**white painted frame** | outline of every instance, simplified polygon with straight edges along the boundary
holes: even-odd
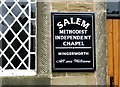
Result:
[[[37,7],[36,4],[36,0],[35,1],[35,2],[30,1],[32,0],[27,0],[28,2],[28,3],[25,8],[23,9],[22,8],[19,4],[18,1],[20,0],[12,0],[16,3],[9,9],[5,3],[6,0],[2,0],[0,4],[0,8],[1,7],[3,3],[4,5],[7,9],[8,11],[4,16],[3,18],[1,14],[0,13],[0,18],[1,18],[0,22],[1,24],[3,20],[6,23],[7,27],[8,27],[4,33],[0,32],[1,38],[0,36],[0,41],[3,37],[4,39],[7,43],[8,44],[4,50],[4,52],[0,47],[0,58],[2,55],[7,59],[8,63],[7,63],[4,68],[0,67],[0,76],[33,76],[37,74],[37,54],[36,56],[37,52],[37,41],[36,37],[37,33],[37,21],[36,23],[37,14],[35,18],[32,18],[30,17],[31,13],[31,4],[35,4],[35,7]],[[12,27],[12,25],[17,21],[22,28],[20,30],[17,34],[13,31],[11,27]],[[15,55],[19,56],[18,57],[21,61],[21,62],[17,68],[15,68],[13,64],[11,62]],[[30,69],[30,54],[34,54],[35,56],[35,69],[31,70],[33,69]],[[28,19],[28,20],[23,27],[22,25],[19,20],[18,20],[22,13],[26,14],[25,15]],[[24,59],[21,58],[18,54],[18,53],[23,46],[28,53]],[[9,25],[5,20],[5,17],[10,13],[11,13],[15,20]],[[16,52],[12,46],[12,44],[15,39],[17,39],[21,44],[21,45],[17,51]],[[20,40],[18,36],[21,32],[22,31],[24,31],[28,36],[28,37],[24,42],[24,43]],[[14,53],[12,57],[11,56],[10,61],[5,54],[5,51],[10,47],[14,52]],[[21,10],[20,14],[16,17],[12,12],[12,9],[17,5]],[[5,36],[10,29],[11,31],[14,35],[14,37],[11,41],[11,42],[8,41],[5,37]],[[31,20],[34,20],[35,21],[36,31],[35,35],[31,35]],[[31,44],[31,37],[34,37],[35,39],[35,52],[31,52],[30,50]],[[29,63],[28,68],[24,61],[28,56],[29,58]],[[26,48],[24,44],[28,41],[29,39],[29,49]],[[28,33],[25,29],[25,27],[29,22],[29,31]],[[29,5],[29,14],[28,16],[26,12],[25,11],[25,10]],[[13,68],[14,69],[4,69],[10,64]],[[19,67],[23,64],[26,68],[27,69],[19,69]],[[1,29],[1,25],[0,27]]]

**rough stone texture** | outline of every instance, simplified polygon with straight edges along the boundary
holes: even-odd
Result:
[[[55,77],[59,77],[66,76],[67,72],[53,72],[52,76]]]
[[[51,79],[52,83],[50,84],[55,85],[95,85],[95,82],[94,75],[82,75],[80,76],[71,76],[67,77],[69,76],[64,77],[62,76],[63,77],[53,78]]]
[[[79,12],[88,12],[93,11],[93,4],[91,3],[83,3],[79,2],[75,3],[71,3],[69,2],[67,7],[67,11],[71,11],[76,12],[76,11]]]
[[[38,37],[37,35],[38,41],[37,40],[38,44],[38,48],[37,52],[38,56],[38,71],[39,75],[50,75],[51,67],[50,68],[51,64],[50,66],[51,62],[50,63],[51,55],[50,57],[51,53],[51,49],[50,51],[51,45],[51,41],[50,37],[51,39],[50,35],[51,37],[50,33],[51,34],[50,19],[51,18],[50,13],[50,3],[48,2],[38,2],[38,5],[37,5],[39,9],[38,12],[37,16],[38,14],[38,25],[37,23],[38,27],[37,26],[38,30],[37,28],[38,32],[37,30],[38,35],[37,33]]]
[[[85,3],[83,2],[88,3],[94,1],[92,0],[50,0],[53,2],[80,2]]]
[[[76,2],[73,1],[69,2],[71,1],[65,2],[61,1],[63,2],[52,2],[52,12],[61,12],[59,11],[64,12],[88,12],[93,11],[93,2],[86,2],[74,1]]]
[[[75,73],[71,72],[67,72],[67,76],[80,76],[84,75],[88,76],[92,76],[95,77],[93,75],[95,74],[92,72],[87,73],[89,72],[73,72]]]
[[[57,12],[62,11],[66,11],[67,7],[67,4],[64,2],[60,2],[58,3],[52,3],[52,10],[55,11],[59,11]]]
[[[107,42],[106,44],[106,6],[105,2],[95,2],[94,6],[96,15],[96,21],[95,19],[96,23],[95,21],[96,29],[95,33],[96,39],[95,38],[96,42],[96,67],[97,65],[96,70],[96,79],[97,85],[107,85],[107,52],[106,48],[107,50],[106,46]]]
[[[2,85],[8,85],[9,87],[13,87],[10,85],[16,85],[16,87],[18,87],[22,85],[25,85],[25,86],[30,85],[34,87],[34,86],[39,85],[49,85],[50,83],[50,79],[47,77],[40,77],[35,76],[31,77],[4,77],[4,79],[2,81]],[[23,87],[24,86],[22,86],[22,87]]]

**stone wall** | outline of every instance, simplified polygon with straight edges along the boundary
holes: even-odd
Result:
[[[92,0],[49,0],[38,0],[37,5],[37,58],[38,62],[37,67],[38,68],[37,75],[32,77],[16,77],[18,76],[12,77],[4,77],[0,78],[2,79],[1,81],[3,85],[51,85],[49,84],[54,85],[107,85],[107,62],[106,39],[106,16],[106,12],[105,14],[106,6],[105,8],[106,4],[104,2],[100,2]],[[96,67],[97,67],[95,72],[61,72],[53,73],[51,70],[51,58],[52,60],[51,51],[51,12],[95,12],[95,32],[96,50]]]
[[[96,72],[96,79],[97,85],[104,85],[106,84],[107,86],[107,63],[108,65],[107,60],[107,49],[106,34],[106,3],[104,2],[96,2],[96,4],[94,4],[95,11],[96,15],[95,23],[96,29],[96,34],[95,32],[96,36],[96,64],[97,66],[95,74]]]
[[[91,1],[92,2],[88,1],[82,1],[78,0],[80,1],[76,0],[68,0],[70,1],[66,1],[56,2],[58,1],[54,2],[53,0],[52,5],[52,12],[89,12],[93,11],[93,2]]]
[[[105,2],[100,2],[92,0],[71,0],[67,1],[61,0],[63,1],[55,0],[57,1],[52,0],[52,3],[51,12],[95,12],[95,33],[96,49],[96,65],[97,67],[95,72],[64,72],[52,73],[52,79],[51,81],[52,85],[107,85],[107,67],[106,44],[106,13],[105,15],[106,7]]]

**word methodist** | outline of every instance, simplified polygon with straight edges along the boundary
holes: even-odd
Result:
[[[94,14],[95,13],[52,13],[52,49],[52,71],[60,71],[64,72],[69,71],[95,71],[95,24],[94,19],[95,21]]]

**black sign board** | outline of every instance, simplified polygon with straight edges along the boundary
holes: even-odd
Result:
[[[95,71],[95,30],[94,13],[52,13],[52,49],[52,70],[55,71],[91,71]]]

